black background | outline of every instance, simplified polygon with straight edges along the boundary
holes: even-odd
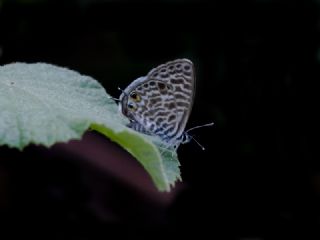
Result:
[[[91,1],[87,0],[61,1],[40,0],[28,1],[1,1],[0,10],[0,65],[18,61],[29,62],[45,62],[67,67],[95,78],[115,97],[119,96],[118,86],[124,88],[136,78],[144,75],[152,68],[164,62],[178,58],[189,58],[194,62],[197,74],[197,91],[193,110],[187,127],[191,127],[213,121],[215,127],[199,129],[194,134],[206,148],[204,152],[193,142],[179,148],[183,183],[178,185],[171,193],[137,192],[135,188],[107,173],[77,162],[76,156],[61,155],[59,148],[48,150],[33,145],[21,153],[1,146],[0,191],[0,207],[2,218],[10,222],[21,222],[44,223],[51,227],[50,236],[59,239],[68,236],[77,236],[81,239],[91,239],[93,235],[107,237],[111,235],[129,238],[153,238],[186,237],[192,234],[201,240],[207,236],[214,238],[259,239],[280,237],[284,239],[309,238],[320,225],[320,166],[317,151],[316,117],[319,108],[317,101],[319,73],[319,17],[320,3],[316,1],[162,1]],[[149,194],[168,200],[161,204],[146,195]],[[97,134],[91,133],[96,141],[108,141]],[[135,173],[126,171],[125,163],[122,170],[134,178]],[[63,227],[71,225],[86,226],[82,228]],[[91,208],[97,202],[104,208]],[[92,198],[98,199],[90,205]],[[140,182],[151,180],[146,177]]]

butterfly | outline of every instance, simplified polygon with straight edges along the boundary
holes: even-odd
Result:
[[[177,59],[163,64],[153,69],[145,76],[135,80],[123,90],[119,100],[119,110],[131,122],[126,126],[144,134],[160,137],[161,141],[166,147],[175,149],[181,144],[189,142],[192,138],[185,129],[188,120],[192,109],[195,93],[195,72],[193,62],[187,59]]]

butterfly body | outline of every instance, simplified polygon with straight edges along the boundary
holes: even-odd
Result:
[[[187,59],[178,59],[161,65],[151,70],[145,77],[141,77],[132,82],[122,93],[119,99],[120,100],[119,109],[130,121],[128,127],[142,133],[159,137],[166,146],[171,147],[176,147],[180,144],[190,141],[190,136],[184,130],[192,109],[195,85],[194,68],[192,62]]]

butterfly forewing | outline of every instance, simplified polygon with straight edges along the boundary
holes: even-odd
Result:
[[[175,145],[179,144],[191,111],[194,95],[195,80],[193,66],[192,62],[186,59],[179,59],[161,65],[153,69],[144,77],[137,79],[126,88],[120,97],[122,113],[131,120],[130,127],[138,131],[153,135],[159,136],[168,145]]]

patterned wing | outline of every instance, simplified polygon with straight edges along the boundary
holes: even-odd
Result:
[[[151,70],[146,77],[140,78],[136,80],[128,86],[120,97],[122,112],[126,116],[131,120],[130,127],[140,132],[158,136],[164,141],[170,144],[175,144],[182,135],[189,117],[192,107],[194,95],[195,82],[193,66],[192,62],[186,59],[179,59],[174,61],[168,62]]]

